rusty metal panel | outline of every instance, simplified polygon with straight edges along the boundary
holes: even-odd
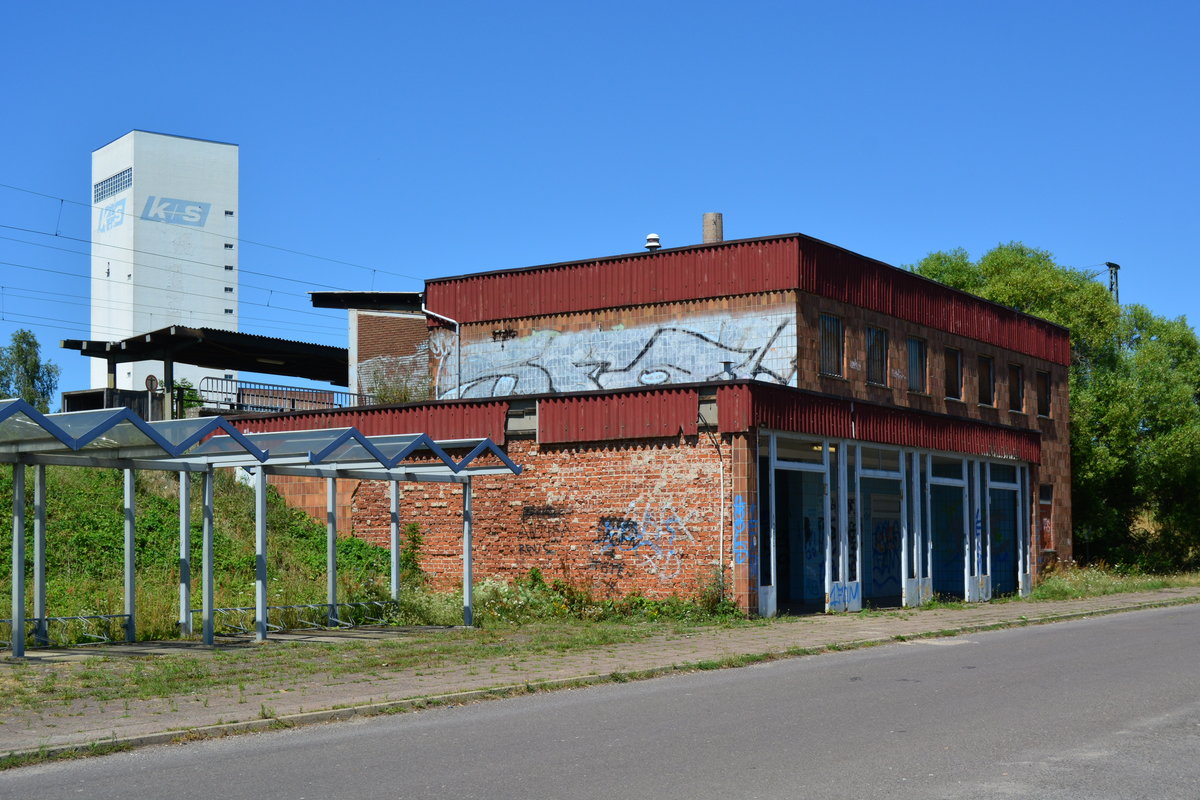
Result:
[[[426,281],[426,304],[431,310],[465,323],[538,316],[791,289],[796,285],[798,242],[794,236],[737,241],[530,268]]]
[[[717,392],[718,428],[721,433],[741,432],[756,427],[848,439],[851,434],[851,402],[847,399],[812,394],[791,388],[744,384],[719,387]]]
[[[798,289],[940,330],[978,340],[1063,365],[1071,363],[1068,332],[1059,326],[933,282],[911,273],[818,241],[803,238],[800,244]]]
[[[966,419],[929,414],[866,404],[857,404],[854,410],[855,436],[858,440],[943,451],[1019,459],[1031,463],[1040,463],[1040,433],[1036,431],[1008,428]]]
[[[543,398],[538,400],[538,442],[545,444],[664,437],[674,437],[680,434],[694,435],[698,432],[699,392],[694,389],[661,389]]]
[[[914,274],[809,237],[797,235],[735,241],[512,270],[430,280],[425,286],[428,308],[464,323],[531,317],[795,289],[836,300],[1064,365],[1071,359],[1066,329],[924,279]]]
[[[398,407],[373,407],[305,413],[285,414],[234,420],[233,424],[240,430],[254,432],[269,432],[323,428],[355,427],[365,435],[425,433],[435,439],[488,438],[501,446],[505,441],[505,425],[509,404],[505,401],[435,403]]]

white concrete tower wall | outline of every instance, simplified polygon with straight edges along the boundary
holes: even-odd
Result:
[[[175,325],[238,330],[238,149],[236,145],[140,131],[133,131],[92,153],[92,204],[91,339],[113,341]],[[116,388],[143,389],[147,375],[164,376],[160,361],[117,365]],[[174,374],[197,385],[203,377],[226,377],[230,372],[177,365]],[[107,386],[106,363],[96,358],[90,367],[93,388]]]

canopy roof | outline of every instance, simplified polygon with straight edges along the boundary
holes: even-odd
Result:
[[[166,328],[116,341],[92,340],[61,340],[60,347],[79,351],[83,355],[105,359],[110,364],[143,361],[157,361],[188,364],[205,368],[274,374],[329,382],[336,385],[346,385],[348,373],[348,348],[300,342],[291,340],[219,329],[171,326]]]
[[[0,463],[51,464],[178,471],[202,471],[215,467],[263,467],[267,473],[388,480],[425,481],[460,481],[473,474],[519,474],[521,469],[488,438],[435,441],[425,433],[367,436],[353,427],[262,433],[243,433],[222,417],[147,422],[127,408],[43,414],[21,399],[0,400]],[[473,463],[483,455],[491,455],[487,465]],[[467,453],[456,459],[448,451]]]

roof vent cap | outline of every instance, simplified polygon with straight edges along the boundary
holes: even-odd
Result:
[[[655,233],[649,233],[646,237],[645,249],[649,251],[654,251],[660,248],[661,244],[659,235]]]

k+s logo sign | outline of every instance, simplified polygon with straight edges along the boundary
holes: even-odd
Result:
[[[126,199],[121,199],[104,208],[100,209],[98,226],[97,230],[100,232],[107,232],[123,224],[125,217]]]
[[[146,204],[141,215],[142,219],[199,227],[204,227],[212,204],[162,197],[157,197],[152,195],[147,198]]]

